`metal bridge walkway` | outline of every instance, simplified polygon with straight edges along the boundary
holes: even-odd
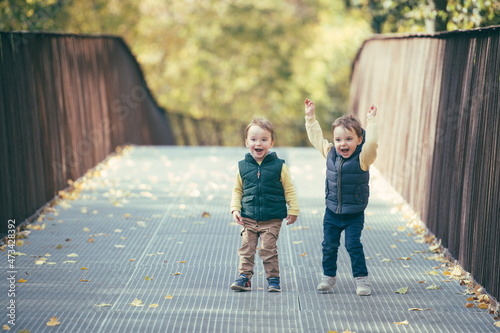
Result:
[[[278,156],[285,159],[292,172],[301,210],[297,224],[283,227],[278,244],[283,292],[268,293],[261,259],[256,256],[256,270],[251,293],[232,292],[229,287],[237,276],[239,229],[229,213],[229,201],[234,180],[236,163],[248,151],[243,148],[208,147],[142,147],[135,146],[109,158],[85,177],[76,182],[74,191],[69,191],[31,227],[29,236],[15,249],[21,253],[15,260],[15,326],[9,325],[14,332],[25,329],[34,332],[326,332],[332,331],[369,332],[500,332],[487,310],[464,307],[469,296],[463,294],[466,288],[448,276],[438,261],[430,260],[429,244],[418,243],[414,228],[407,226],[412,218],[374,169],[372,173],[371,197],[362,238],[373,288],[372,296],[357,297],[348,255],[343,245],[339,252],[338,283],[333,293],[318,293],[315,289],[321,275],[322,216],[324,209],[324,159],[312,148],[276,148]],[[2,278],[2,304],[8,304],[8,280]],[[46,324],[54,316],[60,324],[52,328]],[[5,251],[2,270],[10,272]],[[394,291],[408,286],[407,294],[399,294]],[[2,325],[8,324],[9,317],[3,316]],[[438,290],[426,289],[433,285],[439,286]]]

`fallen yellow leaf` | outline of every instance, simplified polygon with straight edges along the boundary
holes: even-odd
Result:
[[[84,232],[89,232],[90,230],[90,229],[86,227],[84,228],[83,229]]]
[[[87,270],[87,268],[85,267],[81,267],[80,270]]]
[[[467,308],[471,308],[475,306],[475,304],[473,303],[466,303],[465,306]]]
[[[131,304],[129,305],[140,307],[140,306],[144,306],[143,302],[140,300],[136,298],[135,298],[133,302],[128,304]]]
[[[411,257],[400,257],[397,259],[402,260],[411,260]]]
[[[159,305],[155,303],[156,304],[151,304],[150,303],[149,308],[157,308]]]
[[[186,263],[186,261],[180,261],[177,263]]]
[[[339,333],[337,331],[329,330],[328,329],[328,333]]]
[[[409,322],[406,320],[405,320],[401,322],[395,322],[392,324],[399,325],[409,325]]]
[[[56,326],[60,325],[60,323],[55,316],[51,318],[50,319],[46,324],[48,325],[46,326]]]
[[[489,307],[487,303],[480,303],[477,307],[481,309],[488,309],[488,307]]]
[[[153,274],[151,278],[148,276],[145,277],[145,280],[148,281],[153,280]]]
[[[100,303],[102,304],[98,304],[94,306],[101,307],[111,307],[112,305],[113,304],[104,303]]]
[[[427,290],[438,290],[441,288],[437,285],[433,284],[430,286],[426,287]]]
[[[1,329],[6,330],[10,330],[10,327],[7,325],[3,325],[3,328]]]
[[[90,280],[80,279],[81,282],[90,282]]]
[[[305,257],[307,254],[307,252],[303,252],[305,253],[301,254],[302,257]]]
[[[391,248],[397,248],[397,246],[395,245],[390,245]]]
[[[494,323],[494,326],[499,327],[500,327],[500,321],[498,321]]]
[[[207,218],[210,217],[210,213],[206,212],[203,212],[202,215],[203,218]]]
[[[75,253],[70,253],[72,254],[68,254],[67,257],[79,257],[79,255]]]
[[[96,241],[94,239],[90,237],[88,240],[88,243],[93,243]]]
[[[173,299],[174,297],[172,295],[168,294],[168,295],[163,298],[165,299]]]
[[[395,293],[402,294],[406,294],[409,288],[410,287],[402,287],[395,291]]]
[[[23,246],[24,242],[23,240],[17,240],[16,242],[16,246],[20,247]]]
[[[170,275],[178,275],[182,274],[179,272],[177,272],[172,274]]]
[[[24,283],[28,281],[26,280],[22,278],[18,280],[18,283]]]

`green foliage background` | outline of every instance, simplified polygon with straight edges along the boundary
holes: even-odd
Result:
[[[240,126],[249,122],[255,114],[270,118],[277,129],[277,146],[308,145],[304,136],[303,101],[307,96],[315,101],[320,122],[325,128],[348,108],[349,84],[352,62],[363,41],[373,33],[435,30],[465,28],[500,24],[500,7],[497,1],[445,1],[411,0],[399,1],[383,0],[109,0],[4,0],[0,5],[0,30],[16,30],[114,34],[124,37],[144,70],[148,84],[159,104],[171,112],[182,113],[199,119],[210,118],[220,120],[228,127]],[[244,141],[238,137],[232,144],[239,145]]]

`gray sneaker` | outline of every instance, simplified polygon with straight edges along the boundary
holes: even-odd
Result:
[[[336,284],[336,277],[331,277],[324,275],[323,275],[322,279],[317,288],[318,291],[327,291],[334,287]]]
[[[371,294],[371,285],[368,279],[368,276],[364,276],[362,277],[357,277],[355,278],[356,282],[356,292],[358,296],[367,296]]]

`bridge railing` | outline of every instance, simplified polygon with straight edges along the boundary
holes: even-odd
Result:
[[[353,112],[364,112],[372,102],[379,107],[379,124],[380,128],[379,155],[376,161],[377,168],[415,209],[431,231],[454,258],[498,300],[500,296],[500,64],[500,25],[491,28],[426,35],[411,35],[377,36],[366,41],[360,51],[354,65],[351,88],[351,103]]]
[[[122,39],[115,37],[62,34],[0,32],[0,143],[0,235],[7,234],[8,219],[20,224],[53,198],[59,190],[66,188],[69,179],[77,179],[104,159],[120,145],[129,144],[174,144],[175,140],[164,112],[152,98],[137,62]]]

